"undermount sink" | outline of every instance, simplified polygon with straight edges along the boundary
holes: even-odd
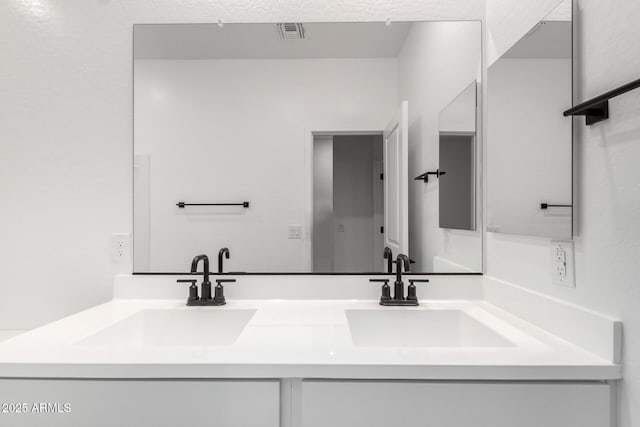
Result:
[[[213,308],[153,309],[143,310],[112,325],[80,341],[76,345],[87,346],[126,347],[167,346],[219,346],[233,344],[237,339],[256,311],[252,309],[222,309]]]
[[[349,326],[353,343],[357,346],[376,347],[509,347],[515,345],[482,323],[460,310],[417,310],[395,309],[355,309],[346,311]]]

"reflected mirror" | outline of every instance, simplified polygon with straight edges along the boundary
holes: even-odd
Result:
[[[474,231],[476,218],[475,164],[477,160],[475,147],[476,129],[477,84],[475,80],[440,113],[439,136],[439,198],[439,220],[440,228]]]
[[[214,24],[147,24],[134,26],[134,272],[187,272],[193,257],[201,252],[210,255],[212,271],[262,273],[386,273],[385,247],[395,256],[405,253],[412,261],[412,273],[481,273],[482,249],[478,214],[476,116],[476,85],[481,67],[481,27],[479,21],[451,22]],[[216,264],[216,255],[225,247],[231,256]],[[447,174],[424,174],[443,169]]]
[[[488,68],[488,110],[489,118],[487,144],[488,172],[488,231],[494,232],[548,237],[567,240],[572,238],[573,197],[572,186],[572,120],[561,113],[572,104],[572,31],[571,2],[566,2],[535,26],[498,60]]]

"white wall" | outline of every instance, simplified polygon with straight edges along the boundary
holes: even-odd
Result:
[[[501,58],[488,69],[488,112],[489,124],[487,128],[487,229],[504,233],[545,236],[550,236],[560,239],[570,239],[572,230],[572,208],[552,208],[542,211],[539,205],[543,202],[554,204],[572,204],[572,170],[571,121],[560,114],[571,103],[572,67],[570,59],[550,59],[546,58],[526,59]]]
[[[311,230],[311,224],[306,224],[307,190],[312,168],[305,163],[312,131],[343,130],[383,130],[396,108],[396,58],[378,59],[226,60],[135,60],[135,155],[149,154],[151,166],[150,271],[186,271],[193,256],[199,253],[216,254],[221,247],[229,247],[232,256],[225,264],[225,271],[308,272],[309,254],[304,239],[288,239],[288,225],[302,225],[304,230]],[[250,201],[250,207],[195,207],[179,209],[174,205],[180,200],[195,203],[237,202]],[[310,232],[303,237],[308,241]]]
[[[620,385],[618,395],[620,427],[630,427],[640,425],[640,289],[640,226],[640,170],[637,166],[640,155],[640,92],[636,90],[610,101],[610,120],[590,127],[580,124],[581,134],[576,145],[576,178],[580,184],[577,199],[579,234],[575,239],[576,289],[557,287],[550,282],[549,239],[487,234],[487,274],[620,318],[624,324],[623,362],[625,379]],[[581,100],[585,100],[640,77],[640,53],[636,42],[640,39],[640,2],[633,0],[606,2],[598,0],[580,0],[576,16],[578,29],[577,73]],[[487,17],[490,32],[507,38],[512,44],[529,30],[522,13],[534,2],[519,2],[487,0]],[[489,20],[489,16],[502,15],[501,20]],[[547,14],[542,9],[538,19]],[[538,7],[545,2],[535,2]]]
[[[468,85],[465,89],[440,112],[439,117],[439,132],[452,133],[475,133],[477,129],[477,123],[478,83],[475,81]]]
[[[439,113],[474,80],[479,77],[481,53],[481,27],[479,22],[448,23],[428,23],[414,24],[399,57],[398,72],[398,99],[409,101],[409,174],[411,178],[438,167],[439,123]],[[440,229],[438,225],[438,180],[430,180],[428,184],[410,180],[409,200],[410,257],[418,263],[413,267],[414,271],[433,271],[436,256],[448,261],[448,272],[453,265],[463,266],[473,271],[482,271],[482,243],[480,231],[474,232]]]

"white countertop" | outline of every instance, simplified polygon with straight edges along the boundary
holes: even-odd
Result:
[[[420,307],[404,308],[400,310],[460,310],[488,327],[508,341],[511,345],[502,347],[409,347],[359,346],[354,344],[345,310],[371,309],[385,311],[395,308],[381,307],[373,300],[230,300],[224,307],[185,307],[185,300],[117,299],[55,322],[0,343],[0,377],[115,378],[310,378],[461,380],[609,380],[622,378],[620,366],[555,336],[483,300],[422,300]],[[201,346],[140,346],[130,347],[80,345],[84,339],[144,309],[222,310],[252,309],[256,311],[235,341],[229,345]]]

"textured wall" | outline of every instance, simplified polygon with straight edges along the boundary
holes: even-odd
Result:
[[[637,165],[640,154],[640,91],[636,90],[611,101],[610,106],[611,120],[589,127],[582,126],[576,147],[576,178],[579,184],[577,199],[579,234],[575,239],[576,289],[571,289],[554,286],[551,282],[549,240],[505,235],[487,234],[487,274],[620,318],[624,323],[624,341],[623,358],[625,379],[619,388],[619,426],[624,427],[640,426],[640,278],[640,225],[640,170]],[[598,0],[579,0],[576,21],[579,41],[577,70],[581,100],[585,100],[640,77],[640,52],[637,47],[640,36],[640,2],[633,0],[602,1]],[[499,32],[512,33],[507,27],[523,20],[519,18],[491,23]],[[491,4],[498,0],[489,0],[487,6],[489,16]],[[520,12],[512,8],[511,12],[517,16]],[[521,28],[521,35],[528,30]]]

